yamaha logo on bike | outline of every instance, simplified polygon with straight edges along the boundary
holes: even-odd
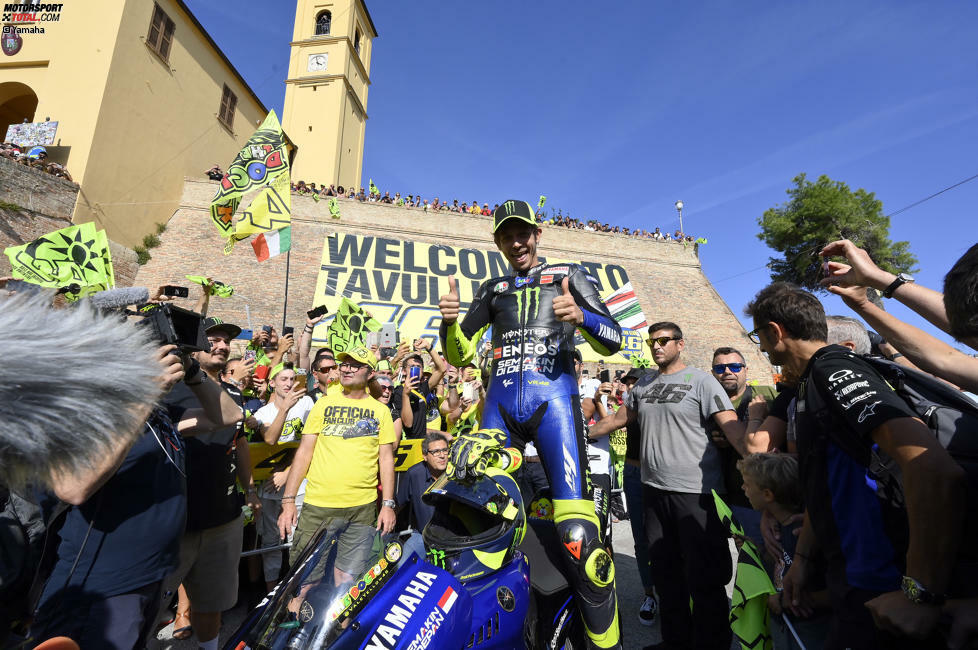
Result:
[[[496,595],[499,605],[507,612],[512,612],[515,608],[515,597],[512,591],[507,586],[502,586],[497,589]]]

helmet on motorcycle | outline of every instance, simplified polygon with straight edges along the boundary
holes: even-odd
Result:
[[[511,475],[502,470],[490,467],[477,481],[464,483],[449,479],[445,473],[435,481],[422,497],[424,502],[435,507],[435,513],[422,532],[430,563],[447,570],[462,582],[480,577],[501,567],[513,557],[514,552],[522,541],[525,530],[525,517],[522,498],[518,485]]]

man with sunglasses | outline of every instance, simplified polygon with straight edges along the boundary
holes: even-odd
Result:
[[[641,430],[640,454],[645,522],[653,581],[660,597],[659,606],[663,642],[653,648],[687,648],[728,650],[731,639],[725,586],[733,574],[726,532],[717,516],[711,491],[725,492],[718,447],[712,444],[708,429],[715,423],[729,439],[741,439],[744,433],[727,394],[711,374],[686,365],[681,356],[686,343],[679,325],[666,321],[650,325],[648,343],[659,371],[643,375],[629,391],[625,404],[615,414],[592,425],[591,436],[601,435],[637,421]],[[690,599],[696,604],[691,610]]]
[[[317,401],[328,392],[331,394],[341,390],[339,379],[339,369],[331,350],[325,349],[321,349],[317,354],[312,367],[312,373],[316,383],[309,394],[313,401]]]
[[[724,480],[727,490],[725,501],[758,548],[763,548],[763,539],[761,535],[761,511],[754,510],[742,489],[743,478],[736,466],[737,461],[753,453],[771,451],[773,444],[769,435],[762,425],[777,394],[776,388],[768,385],[760,386],[748,386],[748,367],[741,352],[733,347],[716,348],[713,355],[712,373],[730,399],[738,419],[745,427],[745,436],[728,441],[722,430],[715,426],[711,430],[713,442],[720,450]]]

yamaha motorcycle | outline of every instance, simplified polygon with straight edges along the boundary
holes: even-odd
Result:
[[[350,551],[339,536],[321,526],[280,584],[265,598],[225,645],[226,650],[284,650],[294,648],[315,648],[379,650],[463,649],[568,649],[585,647],[584,630],[570,589],[560,570],[559,541],[552,519],[552,508],[547,491],[540,491],[527,510],[522,538],[499,568],[477,576],[458,575],[450,560],[432,544],[431,523],[422,534],[411,532],[384,538],[375,533],[368,568],[354,578],[340,568]],[[458,503],[436,502],[435,520],[458,514]],[[463,545],[472,530],[458,530]],[[494,530],[492,521],[473,540]],[[510,502],[523,507],[518,493]],[[469,514],[461,518],[473,522]]]

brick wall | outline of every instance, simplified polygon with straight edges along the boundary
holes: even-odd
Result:
[[[553,227],[545,229],[540,248],[547,256],[619,264],[627,270],[649,323],[668,319],[681,325],[687,340],[686,353],[688,363],[707,369],[713,349],[728,344],[744,351],[753,377],[769,383],[772,369],[766,358],[747,340],[745,330],[702,272],[696,247]],[[135,284],[148,287],[174,281],[187,285],[185,274],[209,276],[233,284],[237,293],[230,299],[213,299],[211,314],[246,327],[249,319],[255,328],[264,323],[281,324],[286,262],[285,255],[257,264],[249,242],[240,242],[228,258],[221,252],[223,241],[209,219],[209,203],[215,192],[216,182],[187,179],[180,207],[170,220],[160,247],[151,250],[153,259],[140,269]],[[292,195],[293,222],[287,322],[300,330],[307,310],[311,308],[325,239],[331,233],[368,234],[396,239],[491,250],[493,246],[487,217],[446,213],[430,214],[419,210],[340,199],[341,220],[331,219],[325,202]],[[181,305],[193,309],[200,290],[193,284],[190,297]]]
[[[0,157],[0,197],[3,201],[17,205],[38,214],[65,220],[70,220],[79,188],[77,184],[41,171],[36,170],[14,162],[6,158]]]
[[[42,235],[71,225],[70,217],[79,191],[77,184],[13,162],[5,158],[0,158],[0,200],[4,205],[0,207],[0,251],[8,247],[25,244]],[[115,242],[109,242],[117,286],[131,286],[138,270],[137,257],[133,251]],[[0,254],[0,276],[8,276],[11,269],[8,258]]]

